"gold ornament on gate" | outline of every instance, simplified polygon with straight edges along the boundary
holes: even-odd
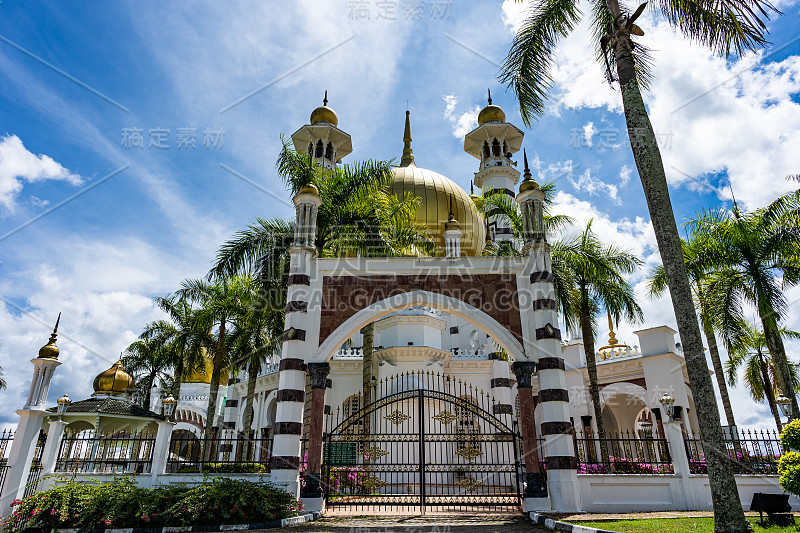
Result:
[[[396,410],[389,414],[383,417],[398,426],[403,422],[411,418],[410,416],[398,410]]]
[[[373,444],[371,447],[365,449],[363,453],[364,457],[372,460],[377,460],[384,456],[389,454],[389,452],[384,450]]]
[[[455,453],[461,456],[470,461],[472,461],[479,456],[485,453],[471,444],[457,450],[456,449]]]
[[[372,492],[376,489],[389,484],[376,475],[373,474],[366,477],[361,483],[362,487],[368,491],[366,492]]]
[[[478,480],[474,477],[470,475],[466,478],[460,481],[456,482],[456,485],[460,486],[469,492],[474,492],[478,488],[487,484]]]
[[[458,418],[457,416],[453,414],[446,410],[445,410],[440,413],[431,417],[436,420],[437,420],[446,426],[448,425]]]

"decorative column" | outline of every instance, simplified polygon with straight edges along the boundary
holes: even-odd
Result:
[[[294,244],[290,249],[290,266],[285,313],[285,329],[282,335],[283,344],[279,372],[279,383],[276,399],[277,404],[275,421],[273,427],[273,454],[270,462],[273,482],[295,496],[299,495],[299,473],[301,458],[301,437],[303,430],[303,419],[306,379],[306,360],[314,349],[306,344],[307,333],[313,326],[313,319],[307,314],[311,299],[311,263],[316,254],[315,244],[318,209],[322,202],[314,185],[310,184],[301,188],[293,199],[296,209]]]
[[[536,360],[539,384],[539,400],[542,405],[542,418],[541,431],[545,441],[545,466],[552,509],[556,511],[578,511],[581,507],[577,478],[577,463],[573,438],[573,428],[570,422],[569,399],[566,382],[565,365],[561,350],[561,335],[558,325],[557,307],[551,261],[550,247],[546,240],[543,215],[544,195],[539,186],[532,178],[525,155],[524,179],[516,199],[521,206],[525,242],[524,251],[529,257],[527,265],[518,279],[525,350],[529,357]]]
[[[176,422],[168,420],[162,420],[157,423],[157,429],[156,438],[153,449],[151,468],[151,486],[158,485],[158,476],[162,474],[166,473],[167,462],[171,440],[171,435]]]
[[[535,370],[536,363],[529,361],[512,363],[511,368],[517,379],[517,390],[520,412],[519,417],[523,440],[523,450],[525,463],[526,485],[524,496],[526,502],[525,511],[542,510],[549,510],[549,502],[542,502],[528,501],[532,499],[547,499],[548,493],[542,476],[538,449],[538,442],[534,412],[535,408],[531,388],[532,375]]]
[[[58,360],[59,350],[56,344],[57,330],[60,319],[60,314],[48,343],[39,350],[38,357],[31,360],[34,366],[33,376],[24,408],[15,412],[19,415],[19,420],[9,454],[5,478],[0,496],[0,516],[5,517],[12,513],[11,502],[23,497],[32,461],[34,457],[38,439],[45,417],[49,415],[45,412],[48,389],[55,369],[61,364]]]
[[[509,366],[509,362],[500,358],[500,353],[494,352],[489,354],[488,358],[492,361],[492,376],[490,384],[491,392],[492,396],[496,403],[493,407],[493,415],[513,415],[513,408],[511,398],[511,384]]]
[[[330,363],[309,363],[308,368],[311,378],[312,397],[310,423],[307,471],[305,479],[305,486],[301,492],[301,497],[305,504],[306,509],[314,511],[322,511],[323,494],[321,484],[321,475],[323,443],[323,427],[327,377],[330,371]]]

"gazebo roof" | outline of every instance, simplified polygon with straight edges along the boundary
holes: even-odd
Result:
[[[66,408],[66,413],[92,413],[127,416],[139,418],[147,418],[161,420],[165,419],[162,415],[143,408],[129,401],[113,398],[91,398],[74,402]],[[55,413],[58,410],[54,407],[46,410],[51,413]]]

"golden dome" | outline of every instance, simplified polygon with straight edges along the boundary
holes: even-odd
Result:
[[[540,188],[538,184],[532,177],[528,164],[528,162],[525,150],[523,148],[524,164],[524,178],[520,186],[520,193],[530,190],[539,190]]]
[[[117,361],[111,368],[101,373],[94,379],[93,386],[95,393],[108,394],[120,394],[127,393],[133,390],[135,386],[135,382],[132,376],[126,372],[122,366],[121,361]]]
[[[54,329],[47,344],[40,348],[38,354],[38,358],[57,359],[60,352],[56,344],[57,332],[58,326],[60,321],[60,317],[61,313],[59,313]]]
[[[338,117],[333,109],[327,106],[327,91],[325,91],[325,97],[323,101],[323,106],[318,107],[311,113],[310,122],[312,125],[320,122],[332,124],[334,126],[338,126]]]
[[[452,208],[454,216],[464,234],[462,241],[462,254],[466,256],[477,256],[481,254],[485,241],[485,229],[484,222],[469,195],[458,185],[446,177],[433,171],[421,168],[412,163],[406,167],[392,168],[393,180],[389,192],[402,199],[407,191],[423,200],[417,211],[416,221],[426,225],[431,233],[431,237],[444,249],[444,240],[442,236]]]
[[[319,191],[317,187],[313,184],[308,184],[306,185],[305,185],[299,189],[297,194],[308,194],[319,195]]]
[[[487,122],[505,122],[506,117],[502,108],[492,104],[491,94],[489,90],[488,105],[481,110],[478,116],[478,125],[481,125]]]
[[[189,373],[181,382],[185,383],[211,384],[213,369],[213,362],[206,349],[202,348],[201,350],[203,354],[203,365]],[[220,373],[220,385],[228,385],[228,375],[227,370]]]

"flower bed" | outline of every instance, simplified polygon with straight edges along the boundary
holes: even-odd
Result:
[[[652,475],[669,474],[673,474],[673,468],[672,464],[666,463],[650,463],[643,461],[625,459],[609,456],[609,464],[589,463],[579,463],[577,474],[648,474]]]
[[[262,522],[290,517],[302,510],[300,503],[288,494],[270,484],[218,478],[207,480],[197,485],[174,484],[148,488],[137,487],[133,479],[125,477],[104,483],[81,483],[72,481],[13,503],[14,512],[1,523],[8,533],[20,533],[29,528],[53,529],[58,528],[74,528],[85,531],[103,528],[132,528],[193,525],[213,525]]]

